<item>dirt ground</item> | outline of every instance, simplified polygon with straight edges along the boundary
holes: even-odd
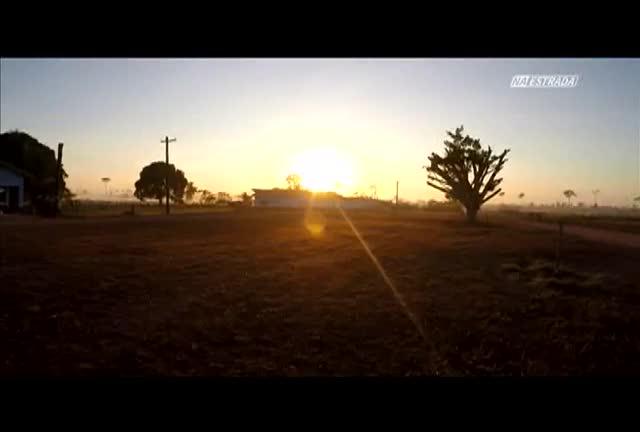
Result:
[[[334,210],[311,214],[290,210],[238,209],[219,213],[46,220],[23,217],[3,217],[0,226],[0,376],[159,376],[458,375],[533,375],[640,374],[640,250],[564,236],[559,264],[556,260],[556,238],[554,232],[497,221],[468,227],[458,215],[417,211],[372,213],[351,211],[347,213],[425,333],[423,339],[342,216]]]

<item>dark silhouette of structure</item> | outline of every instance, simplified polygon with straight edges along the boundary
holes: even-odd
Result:
[[[24,187],[21,192],[24,196],[25,209],[31,207],[37,214],[52,216],[56,215],[58,211],[58,199],[66,189],[66,184],[65,180],[68,176],[64,169],[61,159],[59,164],[54,151],[25,132],[17,131],[11,131],[0,134],[0,162],[13,171],[17,171],[24,179]],[[14,193],[13,189],[8,189],[10,194]],[[61,147],[59,155],[61,157]]]
[[[165,143],[166,159],[165,164],[166,162],[165,181],[165,186],[170,184],[171,171],[169,167],[170,167],[169,162],[169,142],[175,142],[176,138],[169,139],[167,135],[163,141]],[[165,188],[166,212],[167,216],[170,212],[170,187],[168,186]]]

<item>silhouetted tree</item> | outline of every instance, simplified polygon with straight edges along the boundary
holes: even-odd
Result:
[[[570,207],[571,203],[571,198],[573,197],[577,197],[576,193],[572,190],[568,189],[563,192],[563,194],[568,200],[568,204]]]
[[[213,194],[209,191],[205,189],[199,191],[200,193],[200,204],[209,205],[215,203],[215,195]]]
[[[105,191],[105,195],[109,194],[108,193],[108,183],[112,180],[108,177],[104,177],[100,180],[104,183]]]
[[[162,205],[166,192],[165,184],[166,168],[166,162],[158,161],[145,166],[140,173],[140,178],[135,184],[135,189],[134,196],[143,202],[146,198],[153,199],[158,199],[159,205]],[[177,170],[173,164],[169,164],[169,187],[170,199],[176,202],[182,202],[185,188],[188,182],[184,174],[181,170]]]
[[[225,192],[218,192],[217,197],[217,203],[227,203],[231,201],[232,199],[230,194]]]
[[[301,183],[300,176],[297,174],[291,174],[287,176],[286,180],[288,185],[288,189],[293,190],[301,190]]]
[[[58,191],[56,191],[57,159],[54,151],[27,133],[15,130],[0,134],[0,161],[29,174],[25,179],[25,191],[28,195],[33,206],[38,213],[51,214],[57,212],[55,205],[55,198],[61,196],[67,190],[65,180],[68,176],[63,166]]]
[[[249,194],[245,192],[244,192],[238,196],[242,201],[242,203],[246,206],[250,206],[252,201],[252,195]]]
[[[522,193],[519,193],[518,197],[520,200],[525,197],[525,194],[521,192]]]
[[[186,201],[191,202],[198,191],[197,187],[195,186],[193,182],[188,182],[185,188],[184,194]]]
[[[445,150],[444,156],[433,153],[428,158],[430,165],[424,167],[428,173],[428,185],[442,192],[458,201],[466,210],[467,219],[471,222],[475,221],[476,215],[482,205],[501,192],[501,189],[497,189],[503,179],[495,177],[503,169],[509,149],[504,150],[500,155],[494,154],[490,146],[486,150],[481,147],[479,139],[472,138],[468,135],[463,136],[463,125],[453,132],[446,131],[451,140],[444,140]],[[468,178],[472,173],[472,179]]]

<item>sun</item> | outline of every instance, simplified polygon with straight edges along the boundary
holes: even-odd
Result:
[[[295,158],[291,168],[292,172],[298,174],[300,177],[302,187],[317,192],[336,191],[352,185],[354,172],[353,166],[345,156],[333,149],[314,149],[305,152],[299,155]]]

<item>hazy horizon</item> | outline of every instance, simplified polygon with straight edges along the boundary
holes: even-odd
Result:
[[[400,198],[413,201],[443,198],[441,193],[427,186],[424,166],[430,152],[442,153],[446,132],[464,124],[465,132],[496,150],[511,149],[503,174],[504,199],[496,198],[490,203],[518,202],[517,193],[525,192],[523,203],[551,203],[564,200],[561,191],[571,188],[579,195],[574,202],[592,203],[592,189],[600,189],[599,205],[628,205],[640,192],[640,59],[210,59],[1,59],[0,64],[0,131],[23,130],[55,150],[57,142],[64,142],[64,164],[72,191],[85,189],[97,197],[105,193],[100,177],[111,177],[111,189],[132,189],[141,169],[150,162],[164,160],[164,145],[159,141],[166,135],[178,138],[171,146],[171,160],[198,187],[237,195],[255,188],[285,187],[285,177],[299,169],[316,178],[313,187],[324,188],[338,178],[337,192],[349,196],[355,192],[370,193],[370,185],[376,185],[378,197],[386,200],[395,195],[395,181],[400,181]],[[580,74],[579,86],[571,89],[511,89],[510,85],[513,74]],[[322,171],[334,170],[333,177],[323,178]]]

